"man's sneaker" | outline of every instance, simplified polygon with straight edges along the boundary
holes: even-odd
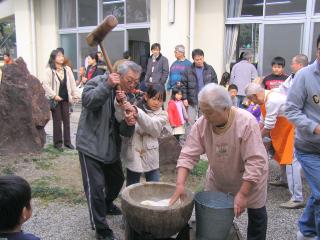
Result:
[[[106,215],[122,215],[122,210],[121,212],[120,208],[118,208],[115,204],[111,203],[108,207],[107,205]]]
[[[305,206],[304,202],[298,201],[288,200],[290,201],[280,204],[279,208],[280,206],[280,208],[291,209],[296,209],[303,208]]]
[[[288,183],[281,180],[275,180],[277,181],[273,181],[269,182],[270,185],[278,187],[283,187],[288,188]]]
[[[297,240],[317,240],[317,236],[307,237],[303,235],[299,230],[297,233]]]
[[[113,231],[111,229],[107,229],[99,230],[97,228],[96,233],[96,239],[99,240],[117,240],[114,236]]]

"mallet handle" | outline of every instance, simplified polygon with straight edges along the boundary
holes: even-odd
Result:
[[[113,73],[114,72],[113,69],[111,62],[104,47],[103,47],[102,43],[99,43],[99,46],[101,50],[103,55],[106,62],[107,67],[110,73]]]
[[[110,73],[113,73],[114,71],[110,60],[105,49],[102,44],[103,43],[99,43],[99,45],[103,55],[106,62],[107,67]],[[120,85],[116,85],[115,87],[116,89],[121,91],[121,89]]]

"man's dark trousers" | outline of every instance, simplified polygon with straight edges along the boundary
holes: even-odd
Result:
[[[247,240],[264,240],[266,239],[267,225],[267,213],[265,205],[264,207],[256,209],[247,209],[248,213],[248,221],[247,236]]]
[[[79,156],[83,181],[84,189],[86,196],[88,204],[91,224],[94,230],[104,230],[109,228],[106,219],[106,210],[109,205],[116,199],[123,185],[124,181],[124,176],[120,159],[115,162],[111,164],[105,164],[86,155],[79,151]]]

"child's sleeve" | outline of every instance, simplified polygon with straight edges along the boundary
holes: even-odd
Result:
[[[163,111],[158,115],[151,117],[142,110],[138,108],[138,114],[137,121],[140,127],[140,130],[147,134],[151,135],[151,136],[156,138],[160,137],[161,132],[167,121],[168,117],[168,116],[167,112]]]
[[[275,99],[272,99],[270,97],[266,103],[266,115],[264,121],[264,127],[269,130],[273,129],[275,126],[279,112],[280,106]]]

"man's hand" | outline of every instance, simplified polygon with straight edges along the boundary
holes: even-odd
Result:
[[[127,107],[124,110],[125,116],[125,120],[128,125],[131,126],[135,125],[137,121],[137,110],[134,106],[129,103],[130,104],[126,104]]]
[[[125,119],[124,119],[128,126],[133,126],[135,125],[137,120],[135,115],[134,112],[128,112],[130,113],[125,113]]]
[[[122,102],[124,103],[119,104],[120,108],[124,111],[133,111],[137,112],[137,110],[130,102],[126,101]]]
[[[247,205],[248,197],[242,193],[240,192],[238,192],[234,200],[234,213],[237,218],[244,212],[247,207]]]
[[[118,103],[123,104],[125,102],[126,98],[126,96],[125,91],[120,90],[116,90],[116,99]]]
[[[117,73],[110,73],[108,77],[107,82],[110,86],[114,87],[119,84],[120,84],[120,75]]]
[[[55,101],[59,102],[63,100],[60,96],[56,95],[54,98]]]
[[[319,124],[314,131],[315,134],[320,135],[320,124]]]
[[[188,107],[189,105],[188,100],[186,99],[182,101],[184,102],[183,103],[185,107]]]
[[[137,108],[129,103],[130,102],[126,102],[122,105],[122,109],[124,110],[125,119],[126,123],[130,126],[132,126],[136,124],[138,112],[137,113]]]
[[[170,200],[169,205],[170,206],[172,206],[177,200],[182,199],[182,201],[185,197],[185,188],[184,184],[180,184],[178,185],[177,183],[176,188],[176,189],[173,195]]]

